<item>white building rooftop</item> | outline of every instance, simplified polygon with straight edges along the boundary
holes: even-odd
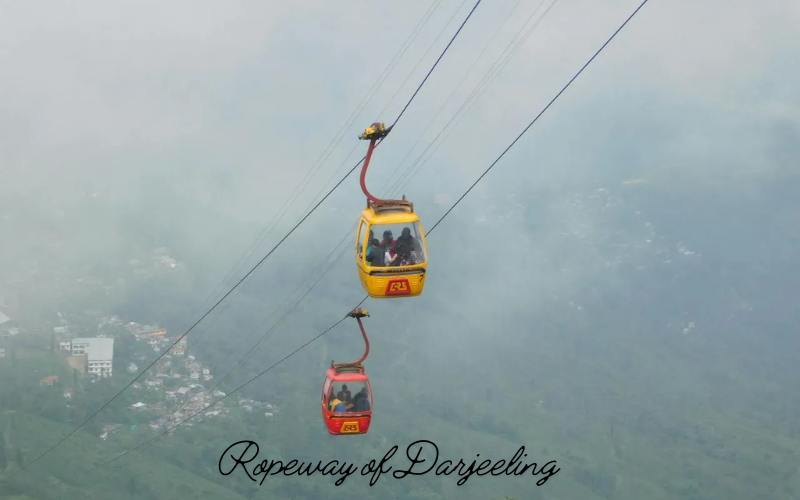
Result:
[[[88,361],[109,361],[113,359],[114,338],[108,338],[94,337],[92,338],[78,338],[72,339],[72,345],[79,344],[87,344],[85,351],[86,352]]]

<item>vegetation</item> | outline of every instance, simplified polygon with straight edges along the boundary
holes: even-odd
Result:
[[[94,383],[74,378],[50,347],[50,334],[11,341],[0,367],[0,405],[5,444],[0,447],[0,468],[5,470],[0,496],[30,500],[116,498],[275,498],[287,500],[365,498],[435,500],[458,497],[484,499],[507,495],[531,499],[639,500],[782,499],[800,496],[800,434],[797,367],[788,345],[796,316],[773,267],[760,264],[744,249],[719,242],[741,240],[736,208],[725,195],[691,206],[692,223],[708,229],[722,205],[730,212],[729,224],[704,234],[676,223],[688,219],[678,195],[645,187],[650,192],[581,197],[580,207],[564,202],[558,213],[578,220],[562,240],[542,239],[551,232],[533,209],[544,194],[514,212],[510,221],[480,230],[487,242],[500,242],[511,226],[526,229],[498,262],[486,262],[484,246],[436,261],[424,299],[366,304],[373,316],[365,321],[374,343],[367,364],[375,393],[375,420],[370,434],[356,438],[328,437],[319,418],[318,396],[322,373],[331,360],[354,358],[362,349],[355,324],[349,321],[224,401],[235,409],[228,418],[199,418],[95,471],[76,477],[156,435],[145,426],[153,416],[127,408],[142,397],[130,388],[48,456],[17,475],[14,470],[54,444],[133,379],[123,368],[132,360],[146,367],[157,354],[119,333],[115,378]],[[265,271],[189,335],[192,352],[211,367],[223,391],[230,392],[341,318],[361,297],[348,253],[298,307],[241,365],[234,366],[280,317],[271,308],[297,299],[290,294],[327,255],[284,255],[271,263],[287,285],[269,286],[273,271]],[[370,475],[353,474],[336,487],[337,476],[271,476],[254,483],[239,467],[229,475],[219,474],[220,458],[230,445],[243,439],[258,442],[258,460],[343,461],[359,466],[380,461],[395,444],[399,448],[388,464],[396,471],[411,466],[405,450],[418,439],[436,443],[441,461],[509,460],[521,446],[538,469],[555,459],[559,471],[538,487],[542,475],[470,477],[459,487],[459,475],[412,475],[399,479],[385,473],[370,487]],[[167,324],[171,334],[181,333],[202,302],[195,276],[182,270],[130,286],[108,310],[129,320]],[[239,395],[275,404],[281,409],[272,417],[235,407]],[[440,229],[430,243],[463,237],[458,220]],[[98,436],[106,423],[124,424],[119,432],[102,441]],[[58,310],[83,311],[88,305],[62,303]],[[39,386],[39,379],[58,373],[55,386]],[[666,203],[676,208],[668,215],[651,208]],[[772,266],[797,265],[776,256]],[[527,267],[524,274],[508,269],[508,263]],[[422,458],[433,459],[432,446],[425,446]],[[75,392],[68,405],[62,393],[66,388]],[[591,234],[579,234],[578,225],[591,226]],[[480,275],[463,275],[480,263]]]

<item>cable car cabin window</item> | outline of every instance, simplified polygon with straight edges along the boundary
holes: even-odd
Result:
[[[330,396],[329,403],[337,399],[343,402],[347,412],[365,412],[371,410],[372,406],[372,396],[366,382],[360,381],[353,381],[349,382],[333,382],[333,390]],[[329,410],[334,410],[330,407]]]
[[[424,263],[426,259],[421,227],[418,222],[410,223],[380,224],[371,226],[371,231],[375,236],[369,247],[366,257],[367,264],[374,267],[388,267],[414,265]],[[385,250],[383,258],[373,250],[376,239]]]
[[[330,390],[331,383],[331,379],[326,377],[323,387],[322,396],[322,402],[323,406],[325,404],[329,394]]]
[[[361,221],[357,235],[356,244],[356,249],[359,260],[361,260],[363,256],[363,251],[366,235],[367,222]]]

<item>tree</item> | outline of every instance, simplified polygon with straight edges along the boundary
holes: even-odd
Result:
[[[15,458],[16,464],[18,468],[22,468],[23,467],[24,459],[23,453],[20,447],[17,447],[16,450],[15,454]]]
[[[4,471],[6,469],[7,465],[7,461],[5,445],[5,439],[2,439],[0,443],[0,471]]]

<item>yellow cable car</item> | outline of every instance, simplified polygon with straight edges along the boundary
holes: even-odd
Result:
[[[366,172],[377,140],[386,136],[389,132],[382,123],[375,123],[358,138],[370,140],[370,144],[362,169],[360,181],[362,190],[367,197],[367,208],[362,212],[356,240],[356,261],[362,286],[371,298],[402,298],[419,296],[423,292],[427,267],[427,245],[423,229],[412,203],[406,200],[404,195],[403,200],[385,200],[377,199],[368,192],[365,182]]]

